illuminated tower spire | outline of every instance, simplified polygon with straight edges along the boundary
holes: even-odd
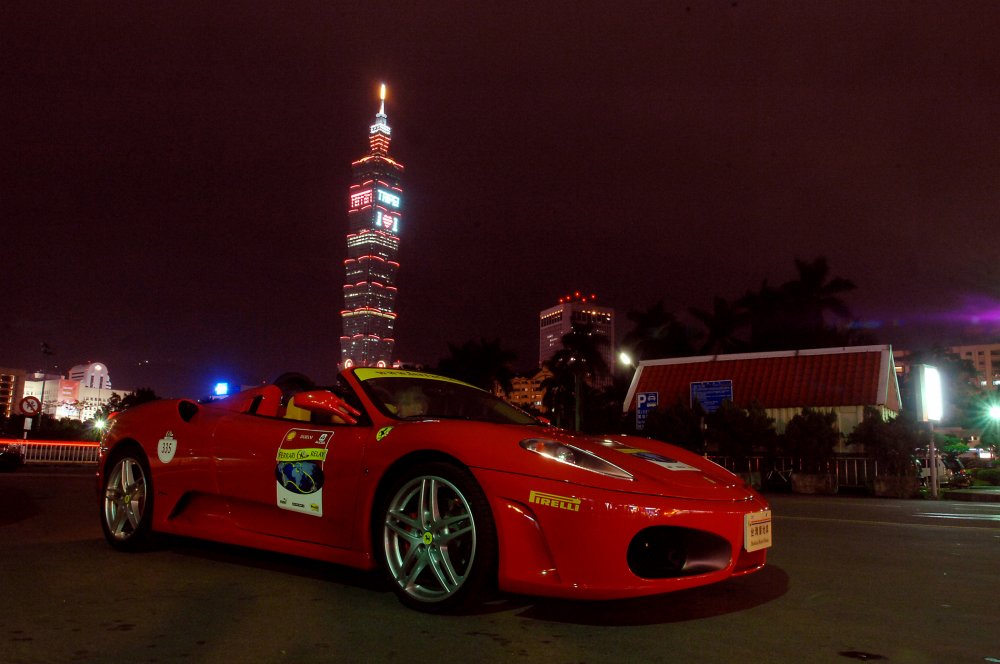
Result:
[[[383,83],[380,90],[380,107],[369,133],[370,153],[352,164],[352,182],[349,192],[347,256],[345,263],[344,307],[342,311],[341,366],[391,366],[394,343],[396,276],[399,266],[397,260],[402,209],[402,194],[401,181],[403,166],[388,156],[391,132],[385,112],[386,87]]]
[[[391,139],[391,129],[388,124],[385,109],[386,87],[383,82],[380,89],[380,108],[375,117],[375,124],[371,125],[370,130],[369,141],[371,154],[384,156],[388,154],[389,146]]]

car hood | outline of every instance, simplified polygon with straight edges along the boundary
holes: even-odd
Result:
[[[655,440],[626,435],[594,436],[579,434],[554,427],[517,426],[443,420],[410,423],[398,426],[398,441],[413,437],[425,439],[428,445],[453,454],[469,466],[538,477],[616,491],[702,500],[743,501],[758,496],[739,477],[705,458],[676,446]],[[575,447],[598,457],[629,473],[632,480],[613,477],[564,463],[524,449],[519,443],[526,439],[548,440]]]
[[[740,478],[712,461],[677,446],[651,439],[623,435],[601,436],[585,436],[551,428],[544,433],[553,439],[589,452],[630,473],[633,477],[632,482],[597,476],[602,480],[599,485],[629,492],[704,500],[740,501],[752,498],[756,494]],[[578,482],[595,485],[599,484],[584,478]],[[565,466],[549,459],[543,460]]]

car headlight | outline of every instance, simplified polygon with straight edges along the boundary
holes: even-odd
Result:
[[[531,438],[520,441],[520,446],[524,449],[541,455],[555,461],[614,478],[632,480],[633,476],[628,472],[594,454],[574,446],[549,439]]]

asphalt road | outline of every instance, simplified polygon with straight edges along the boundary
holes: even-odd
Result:
[[[171,540],[166,547],[142,555],[113,552],[101,538],[93,476],[89,471],[30,467],[0,476],[0,662],[295,662],[547,662],[839,662],[864,661],[958,663],[1000,661],[1000,504],[885,500],[851,497],[770,496],[775,514],[775,544],[764,572],[709,587],[634,602],[578,603],[508,596],[473,615],[437,618],[407,610],[370,575],[322,563],[187,540]]]

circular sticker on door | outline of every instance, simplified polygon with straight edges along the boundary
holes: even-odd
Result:
[[[166,436],[158,441],[157,452],[159,460],[165,464],[169,463],[174,457],[177,449],[177,442],[170,430],[164,435]]]

